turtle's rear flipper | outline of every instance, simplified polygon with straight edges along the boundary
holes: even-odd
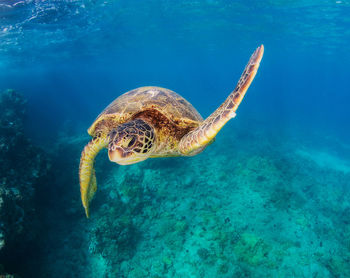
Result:
[[[104,138],[95,138],[87,144],[82,152],[80,161],[79,174],[80,185],[81,197],[83,205],[85,209],[86,216],[89,217],[89,204],[93,197],[97,189],[97,185],[94,167],[94,160],[99,151],[104,148],[108,145],[108,140]]]
[[[245,94],[255,76],[260,64],[264,50],[263,44],[255,50],[241,76],[235,89],[227,98],[223,104],[218,108],[204,121],[195,129],[183,137],[180,142],[179,151],[185,155],[194,155],[201,151],[207,144],[213,140],[216,135],[220,130],[231,118],[235,117],[235,113]]]

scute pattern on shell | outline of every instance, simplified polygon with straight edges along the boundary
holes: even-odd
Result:
[[[101,114],[111,114],[118,113],[122,114],[127,113],[136,113],[149,108],[155,108],[165,115],[176,118],[187,118],[196,121],[202,121],[203,119],[193,106],[181,96],[174,92],[168,89],[157,87],[142,87],[130,91],[122,95],[112,102]]]
[[[156,109],[169,119],[175,122],[184,121],[188,120],[202,123],[203,119],[197,111],[189,102],[179,95],[171,90],[159,87],[141,87],[130,91],[120,96],[107,106],[97,118],[89,130],[89,134],[94,133],[95,126],[100,126],[99,122],[102,116],[112,115],[116,117],[121,124],[127,121],[135,114],[148,109]]]

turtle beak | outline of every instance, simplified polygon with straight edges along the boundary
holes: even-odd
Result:
[[[115,147],[115,149],[113,150],[109,149],[108,152],[108,156],[110,161],[114,162],[120,165],[128,165],[136,163],[144,160],[148,158],[146,157],[136,157],[134,153],[132,152],[125,151],[123,148],[119,147]]]

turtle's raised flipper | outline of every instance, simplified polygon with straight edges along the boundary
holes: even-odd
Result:
[[[218,108],[194,130],[190,132],[181,139],[179,147],[180,152],[185,155],[194,155],[201,151],[206,145],[212,141],[220,130],[231,118],[235,117],[235,113],[245,94],[255,76],[260,64],[264,50],[263,44],[255,50],[241,76],[235,89],[228,97],[222,105]]]
[[[99,151],[104,148],[108,145],[108,139],[106,138],[98,137],[93,139],[87,144],[82,152],[80,162],[79,171],[79,175],[81,196],[82,202],[86,212],[86,216],[89,217],[89,204],[93,197],[97,189],[97,185],[94,167],[94,160]]]

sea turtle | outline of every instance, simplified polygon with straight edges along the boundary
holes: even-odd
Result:
[[[87,131],[93,138],[82,151],[79,170],[80,186],[82,202],[87,216],[89,218],[89,204],[97,189],[96,179],[94,167],[94,159],[101,149],[108,147],[108,154],[110,161],[123,165],[133,164],[144,160],[150,157],[191,156],[198,154],[211,142],[222,127],[233,117],[247,90],[255,76],[263,55],[264,48],[262,44],[253,54],[242,74],[235,89],[227,98],[205,121],[194,107],[181,96],[170,90],[158,87],[143,87],[132,90],[118,97],[99,115]]]

